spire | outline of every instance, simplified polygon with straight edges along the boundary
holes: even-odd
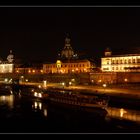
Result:
[[[111,56],[112,54],[112,52],[108,46],[105,50],[105,56]]]
[[[10,54],[12,54],[12,50],[10,50]]]
[[[61,57],[68,59],[71,59],[73,57],[74,53],[74,52],[71,46],[70,42],[70,38],[68,32],[66,35],[64,48],[63,49],[61,52]]]
[[[12,63],[14,59],[14,55],[12,54],[12,50],[10,50],[10,53],[7,57],[8,62]]]

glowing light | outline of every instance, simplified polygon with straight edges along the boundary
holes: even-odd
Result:
[[[72,82],[69,82],[69,85],[72,85]]]
[[[127,111],[125,111],[122,107],[120,110],[120,117],[123,117],[124,113],[127,113]]]
[[[40,94],[39,92],[38,97],[40,97],[41,99],[42,95],[41,92]]]
[[[31,71],[34,73],[35,73],[35,70]]]
[[[71,79],[72,82],[75,82],[75,79]]]
[[[39,102],[39,107],[40,111],[42,108],[42,104],[43,103]]]
[[[35,103],[34,101],[34,105],[35,109],[37,109],[37,105],[38,106],[36,101]]]
[[[15,71],[18,73],[19,73],[19,70]]]
[[[123,80],[126,82],[129,80],[126,78]]]
[[[31,73],[31,70],[29,70],[28,73]]]
[[[40,70],[41,73],[43,73],[43,70]]]
[[[21,76],[21,78],[24,78],[24,76]]]
[[[24,80],[27,82],[28,82],[28,79]]]
[[[63,81],[62,85],[64,86],[65,84]]]
[[[5,78],[4,81],[7,82],[8,82],[8,78]]]
[[[47,81],[45,81],[47,80],[43,81],[43,85],[45,89],[47,86]]]
[[[98,80],[98,82],[102,82],[102,80]]]
[[[34,96],[37,97],[37,92],[34,92]]]
[[[38,85],[39,88],[41,88],[41,85]]]
[[[31,92],[34,92],[34,89],[32,89]]]
[[[44,116],[47,117],[47,109],[44,109]]]
[[[106,87],[108,86],[105,84],[103,84],[104,89]]]

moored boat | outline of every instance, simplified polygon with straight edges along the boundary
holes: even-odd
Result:
[[[54,91],[50,91],[52,92],[48,93],[47,99],[52,106],[53,103],[53,105],[55,104],[57,106],[73,108],[78,109],[89,112],[98,112],[99,114],[103,114],[100,112],[104,112],[102,113],[107,114],[107,110],[106,109],[108,105],[109,99],[108,97],[104,95],[102,96],[95,95],[91,96],[85,95],[77,94],[70,92],[60,91],[62,92]]]

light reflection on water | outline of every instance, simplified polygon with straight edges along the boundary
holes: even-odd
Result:
[[[108,109],[107,107],[108,115],[107,116],[115,118],[129,120],[130,121],[134,121],[140,123],[140,111],[136,110],[132,110],[121,108],[113,108],[109,107]]]
[[[9,106],[11,108],[15,107],[14,106],[14,95],[3,95],[1,96],[0,97],[0,104],[5,104]]]
[[[48,112],[46,107],[44,106],[43,105],[41,101],[34,101],[32,105],[32,109],[34,110],[38,110],[42,111],[44,116],[47,117]]]

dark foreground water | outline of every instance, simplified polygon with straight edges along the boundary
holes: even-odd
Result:
[[[0,133],[139,133],[140,131],[140,111],[130,110],[129,110],[122,108],[113,108],[109,107],[108,110],[108,114],[105,116],[101,118],[102,117],[98,117],[93,113],[89,113],[81,112],[76,110],[72,110],[55,106],[50,106],[46,103],[44,103],[40,100],[36,99],[32,99],[28,97],[23,97],[20,95],[1,95],[0,98]]]

